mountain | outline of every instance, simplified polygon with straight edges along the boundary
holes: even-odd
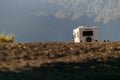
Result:
[[[66,10],[61,10],[65,12],[66,11],[70,11],[74,14],[71,15],[72,18],[73,16],[75,20],[76,19],[81,16],[83,15],[90,16],[88,17],[94,16],[94,21],[97,22],[101,21],[105,23],[109,22],[109,21],[114,19],[118,17],[120,17],[120,0],[63,0],[65,1],[61,0],[45,0],[43,1],[49,3],[47,4],[52,4],[57,5],[64,8]],[[63,14],[62,12],[61,14]],[[59,13],[59,10],[58,11]]]
[[[18,42],[32,42],[36,41],[45,42],[71,42],[72,38],[72,30],[80,25],[84,25],[95,26],[99,27],[99,37],[100,41],[103,41],[105,39],[109,39],[112,41],[119,41],[120,39],[118,36],[115,35],[119,34],[120,16],[120,0],[63,0],[65,1],[61,0],[1,0],[0,3],[0,31],[2,32],[4,31],[9,34],[10,33],[15,33],[16,36],[15,41]]]

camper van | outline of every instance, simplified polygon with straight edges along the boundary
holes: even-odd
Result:
[[[77,43],[78,42],[97,42],[98,40],[98,28],[96,27],[83,26],[79,26],[78,28],[73,29],[73,42]]]

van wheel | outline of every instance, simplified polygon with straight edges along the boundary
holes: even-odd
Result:
[[[92,38],[91,37],[87,37],[86,40],[88,42],[92,42]]]

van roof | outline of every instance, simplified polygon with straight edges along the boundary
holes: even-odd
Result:
[[[77,28],[97,28],[99,27],[95,27],[85,26],[80,26]]]

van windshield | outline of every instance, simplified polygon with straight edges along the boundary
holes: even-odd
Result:
[[[93,36],[93,31],[83,31],[83,36]]]

